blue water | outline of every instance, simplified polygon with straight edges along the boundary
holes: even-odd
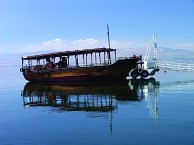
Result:
[[[158,145],[170,145],[174,144],[179,145],[189,145],[194,144],[193,136],[194,132],[194,73],[180,72],[172,72],[168,71],[165,73],[162,71],[155,75],[155,80],[147,80],[138,82],[130,81],[126,84],[83,84],[79,85],[73,84],[60,85],[54,84],[30,84],[25,81],[18,67],[2,67],[0,75],[0,145],[58,145],[62,144],[83,145],[89,144],[100,145],[104,144],[109,145]]]

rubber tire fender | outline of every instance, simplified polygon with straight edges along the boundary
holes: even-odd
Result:
[[[134,70],[130,73],[130,74],[132,78],[136,79],[138,76],[138,72]]]
[[[141,73],[141,77],[144,78],[148,77],[149,75],[148,71],[147,70],[143,70]]]

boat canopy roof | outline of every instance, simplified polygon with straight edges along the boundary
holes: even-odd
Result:
[[[94,53],[109,52],[116,51],[116,49],[108,48],[96,48],[92,49],[88,49],[80,50],[68,51],[56,52],[43,54],[30,56],[22,57],[23,60],[28,60],[39,59],[43,59],[48,57],[52,58],[56,57],[69,56],[67,57],[74,55],[89,54]]]

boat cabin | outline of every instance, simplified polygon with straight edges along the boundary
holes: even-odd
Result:
[[[72,67],[84,67],[99,66],[110,65],[116,61],[116,49],[108,48],[96,48],[94,49],[87,49],[81,50],[67,51],[57,52],[44,54],[31,56],[23,57],[22,58],[22,69],[32,69],[35,71],[47,70],[60,69]],[[110,56],[114,55],[113,56],[113,57]]]

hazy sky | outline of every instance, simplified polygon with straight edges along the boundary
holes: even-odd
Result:
[[[121,48],[125,48],[144,47],[152,38],[152,33],[157,33],[158,37],[158,45],[162,47],[166,47],[186,49],[194,49],[194,0],[0,0],[0,53],[7,52],[37,51],[48,50],[58,50],[56,51],[65,50],[98,47],[107,47],[107,36],[106,25],[109,24],[110,30],[111,46],[118,49]]]

